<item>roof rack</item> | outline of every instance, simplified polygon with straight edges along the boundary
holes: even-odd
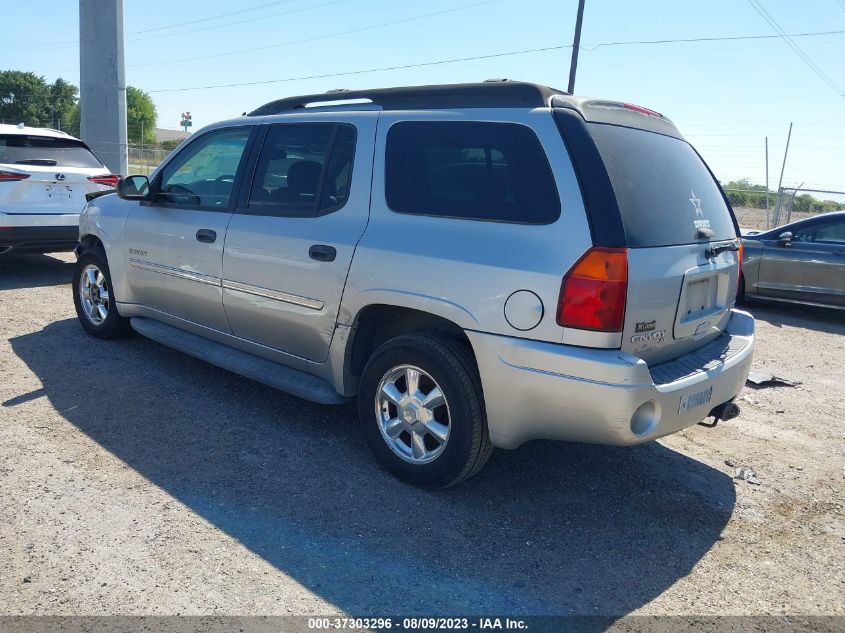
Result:
[[[366,99],[386,110],[490,107],[545,107],[553,95],[563,95],[567,93],[542,85],[506,80],[490,80],[480,83],[453,84],[358,90],[334,90],[324,93],[285,98],[268,103],[250,112],[249,116],[262,116],[278,114],[304,108],[311,104],[329,105],[332,101],[347,101],[357,99]]]

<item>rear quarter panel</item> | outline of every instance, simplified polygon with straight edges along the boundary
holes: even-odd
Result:
[[[382,112],[376,141],[370,222],[357,248],[344,295],[341,322],[352,323],[358,311],[371,304],[397,305],[422,310],[450,320],[465,329],[561,343],[563,330],[556,322],[557,302],[563,275],[592,244],[589,228],[578,184],[565,146],[549,110],[468,109],[460,110],[413,112]],[[385,150],[387,134],[393,123],[410,120],[495,121],[521,124],[530,127],[541,141],[552,169],[561,202],[561,217],[551,225],[532,225],[456,219],[397,213],[388,208],[385,193]],[[513,292],[524,289],[534,292],[542,301],[544,309],[540,323],[530,331],[520,331],[510,325],[504,315],[504,303]]]

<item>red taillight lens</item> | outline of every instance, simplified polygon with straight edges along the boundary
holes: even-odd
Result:
[[[623,107],[632,111],[634,111],[645,115],[659,118],[663,118],[662,114],[651,109],[640,106],[633,104],[627,103],[623,103]]]
[[[627,290],[627,250],[623,248],[609,248],[597,247],[589,250],[565,275],[562,282],[557,314],[557,321],[560,326],[589,330],[608,332],[621,331],[623,327]]]
[[[739,290],[741,284],[744,247],[740,238],[739,246],[739,250],[737,252],[738,262],[738,266],[737,289]]]
[[[106,174],[108,175],[93,176],[88,179],[97,184],[108,186],[115,188],[120,178],[120,175]]]
[[[18,181],[26,179],[31,176],[28,174],[19,173],[0,170],[0,182]]]

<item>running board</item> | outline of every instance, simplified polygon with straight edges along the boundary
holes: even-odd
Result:
[[[349,399],[342,396],[327,382],[313,375],[285,366],[151,319],[133,316],[130,321],[132,328],[144,336],[172,348],[227,370],[298,397],[321,404],[345,404]]]

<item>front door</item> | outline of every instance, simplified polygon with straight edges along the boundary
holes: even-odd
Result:
[[[373,152],[377,112],[359,112],[354,115],[311,115],[305,120],[268,125],[249,192],[243,191],[227,232],[223,260],[223,304],[235,335],[317,363],[326,360],[337,319],[342,293],[353,254],[368,221]]]
[[[240,126],[210,131],[191,141],[164,168],[152,183],[153,200],[137,203],[128,216],[125,232],[125,255],[129,282],[138,303],[161,312],[223,332],[231,332],[223,310],[221,285],[223,246],[227,227],[231,218],[237,181],[243,166],[245,149],[253,127]]]
[[[763,296],[830,305],[845,306],[845,217],[825,221],[821,218],[796,230],[790,242],[782,243],[772,240],[765,242],[759,271],[758,292]]]

